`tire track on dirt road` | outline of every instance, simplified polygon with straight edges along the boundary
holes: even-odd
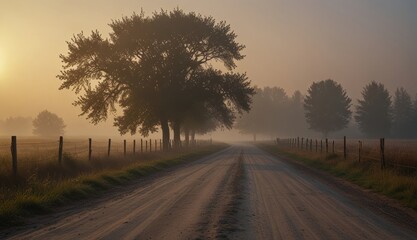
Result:
[[[348,198],[336,189],[312,175],[305,172],[253,146],[246,146],[244,150],[247,154],[245,158],[245,166],[247,170],[249,186],[248,196],[250,204],[249,210],[254,217],[250,220],[248,234],[255,239],[417,239],[417,232],[403,227],[397,222],[393,222],[385,216],[374,213],[359,203]]]
[[[417,231],[372,210],[364,202],[345,194],[348,188],[339,188],[329,180],[322,179],[305,169],[273,156],[254,146],[241,144],[233,146],[225,150],[155,177],[150,180],[127,187],[129,191],[122,191],[120,195],[113,194],[94,205],[78,210],[73,210],[44,219],[35,225],[25,227],[21,230],[12,232],[7,235],[0,233],[0,238],[23,239],[263,239],[406,239],[417,239]]]
[[[13,239],[151,239],[194,239],[201,236],[200,226],[204,221],[211,201],[216,198],[216,193],[229,194],[224,189],[228,189],[229,179],[233,178],[233,173],[238,165],[239,147],[231,147],[220,154],[215,154],[173,171],[157,179],[149,184],[140,185],[131,192],[114,199],[110,199],[82,212],[61,216],[56,219],[51,219],[39,224],[40,229],[25,229],[21,232],[11,233],[7,236]],[[216,203],[216,208],[222,206]]]

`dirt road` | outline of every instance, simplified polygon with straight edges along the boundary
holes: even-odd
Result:
[[[356,201],[354,202],[344,196],[339,190],[335,189],[324,182],[307,173],[273,157],[256,148],[247,147],[245,151],[245,162],[249,185],[249,200],[251,212],[253,216],[250,220],[251,231],[255,239],[417,239],[417,232],[410,231],[403,229],[380,214],[374,213]]]
[[[36,224],[31,224],[23,229],[0,233],[0,238],[23,239],[214,239],[218,238],[241,239],[417,239],[417,232],[404,227],[374,212],[341,194],[339,190],[285,162],[275,158],[255,147],[247,145],[236,145],[218,153],[156,177],[134,184],[86,207],[74,207],[55,215],[40,218]]]

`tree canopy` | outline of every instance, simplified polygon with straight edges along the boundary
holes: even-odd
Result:
[[[411,97],[404,88],[397,88],[394,96],[393,111],[393,133],[395,137],[402,138],[409,138],[413,137],[414,133],[415,124],[414,119],[413,105]]]
[[[327,137],[328,133],[345,128],[349,122],[351,115],[350,106],[351,108],[351,100],[347,95],[345,91],[340,84],[330,79],[313,83],[308,90],[304,103],[305,114],[306,120],[310,127],[312,129],[322,133]]]
[[[288,96],[284,89],[277,87],[265,87],[264,89],[256,88],[256,93],[253,97],[252,107],[250,112],[242,115],[241,117],[237,119],[235,127],[243,133],[252,134],[255,140],[257,134],[270,137],[283,136],[293,136],[299,134],[306,134],[308,131],[304,116],[303,103],[303,95],[297,90],[292,96]]]
[[[109,112],[116,113],[116,106],[120,106],[123,112],[115,118],[114,124],[122,134],[139,132],[144,135],[157,131],[157,127],[161,126],[165,150],[169,144],[169,123],[174,128],[174,141],[179,142],[181,124],[194,115],[195,104],[200,107],[197,111],[207,111],[226,127],[230,127],[237,114],[249,110],[253,90],[245,74],[231,72],[236,66],[236,61],[243,59],[242,51],[245,47],[235,41],[237,36],[225,22],[217,22],[211,17],[206,17],[193,13],[186,13],[178,9],[168,12],[162,10],[147,18],[143,12],[109,23],[112,30],[109,38],[103,38],[97,30],[87,37],[82,33],[75,35],[68,44],[69,54],[60,56],[64,64],[59,79],[63,81],[60,89],[71,89],[80,95],[74,104],[81,107],[82,113],[94,123],[106,120]],[[228,72],[224,73],[211,67],[213,60],[222,63]]]
[[[412,130],[412,131],[414,138],[417,138],[417,125],[416,127],[415,123],[417,123],[417,94],[414,99],[413,104],[412,122],[414,123]]]
[[[365,86],[362,92],[362,99],[358,100],[358,104],[356,107],[356,112],[355,119],[358,124],[360,129],[363,133],[369,137],[374,137],[389,136],[392,125],[392,106],[391,98],[387,89],[380,83],[372,82]]]
[[[62,118],[58,117],[57,115],[46,110],[42,111],[42,113],[41,111],[33,121],[33,128],[34,126],[33,132],[35,135],[44,136],[53,136],[62,135],[64,132],[64,128],[66,127]]]
[[[32,119],[29,117],[22,117],[18,116],[16,117],[9,117],[4,120],[0,120],[0,135],[6,135],[4,134],[11,135],[31,135],[32,129]]]

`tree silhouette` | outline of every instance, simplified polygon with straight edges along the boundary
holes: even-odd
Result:
[[[267,104],[266,99],[264,95],[264,91],[259,88],[255,88],[255,94],[252,100],[252,110],[249,112],[241,116],[241,118],[237,119],[235,126],[241,133],[252,134],[253,136],[253,140],[256,141],[256,135],[265,132],[266,121],[268,117],[264,109],[272,110],[265,106],[267,105],[271,106],[271,104]],[[271,115],[272,111],[267,112]]]
[[[347,95],[345,91],[340,84],[330,79],[314,83],[310,87],[304,101],[305,116],[306,120],[310,127],[310,129],[323,133],[326,138],[329,132],[340,130],[346,127],[349,122],[351,114],[350,108],[351,104],[351,100]]]
[[[209,116],[205,116],[198,119],[194,117],[189,119],[186,119],[183,124],[183,129],[185,145],[189,147],[190,141],[194,142],[196,133],[197,134],[205,134],[209,132],[214,131],[221,125],[218,121],[214,119]]]
[[[31,135],[32,129],[32,119],[28,117],[22,117],[16,116],[18,117],[9,117],[2,121],[0,121],[0,134],[2,135],[6,134],[11,135]]]
[[[397,88],[394,98],[393,111],[393,133],[395,137],[404,138],[411,138],[413,135],[413,129],[415,122],[413,122],[413,104],[410,96],[404,88]]]
[[[356,112],[355,119],[359,126],[359,128],[363,133],[369,137],[374,137],[389,136],[392,125],[392,113],[391,98],[388,91],[385,89],[384,84],[373,82],[365,86],[362,92],[362,100],[358,100],[358,104],[356,107]]]
[[[303,96],[299,91],[295,91],[293,95],[290,97],[286,94],[285,90],[279,87],[266,87],[262,89],[256,87],[256,93],[253,97],[253,101],[250,112],[242,115],[236,122],[235,127],[240,130],[240,132],[253,135],[254,141],[258,134],[274,138],[278,136],[293,136],[299,134],[306,134],[308,128],[304,117],[303,100]]]
[[[53,136],[62,135],[64,132],[64,128],[66,127],[62,118],[58,117],[57,115],[46,110],[42,111],[42,113],[41,111],[33,121],[33,125],[34,129],[33,132],[35,135],[44,136]]]
[[[60,56],[64,64],[59,79],[63,81],[60,89],[71,89],[81,95],[74,104],[81,107],[82,113],[95,124],[107,119],[109,112],[116,113],[116,105],[120,106],[123,113],[116,117],[114,124],[122,134],[129,132],[133,135],[138,131],[145,136],[161,127],[163,138],[163,148],[167,150],[169,141],[169,124],[173,127],[175,144],[179,143],[181,125],[191,111],[193,105],[196,101],[208,111],[215,113],[227,125],[234,120],[235,115],[250,108],[250,98],[253,92],[245,74],[225,73],[210,68],[212,61],[222,62],[227,70],[233,70],[236,66],[235,62],[245,57],[240,53],[244,46],[235,42],[236,35],[225,22],[216,23],[212,17],[205,17],[192,13],[185,13],[181,10],[177,9],[170,12],[163,11],[155,13],[150,17],[145,17],[143,12],[112,22],[110,38],[104,39],[97,30],[87,37],[81,33],[75,36],[68,44],[69,54]]]
[[[417,123],[417,94],[414,99],[413,106],[413,113],[412,122],[414,123],[412,128],[411,130],[413,134],[413,138],[417,138],[417,125],[415,123]]]
[[[255,142],[258,134],[267,135],[271,137],[275,137],[279,132],[282,129],[280,125],[281,125],[285,116],[284,112],[286,108],[288,101],[288,97],[283,89],[278,87],[266,87],[262,89],[256,88],[256,93],[253,98],[252,109],[249,113],[242,115],[242,117],[237,120],[235,126],[243,133],[252,134]]]
[[[306,121],[305,115],[304,104],[304,97],[300,91],[297,89],[289,99],[289,102],[285,112],[281,113],[285,118],[283,129],[287,136],[298,136],[306,134],[306,133],[310,129]]]

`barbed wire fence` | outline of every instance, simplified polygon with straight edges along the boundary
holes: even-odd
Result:
[[[94,140],[93,138],[81,139],[73,139],[69,138],[64,140],[62,136],[55,140],[51,139],[19,139],[14,135],[9,142],[4,139],[0,141],[0,175],[11,174],[16,177],[19,169],[23,166],[31,166],[34,168],[54,161],[61,164],[65,156],[70,156],[78,160],[85,161],[90,161],[94,158],[120,158],[159,152],[163,152],[162,139],[133,139],[129,141],[125,140],[99,139]],[[209,140],[192,140],[187,147],[184,141],[180,145],[180,150],[213,143],[211,139]],[[170,146],[173,146],[173,140],[170,140]]]
[[[386,138],[374,139],[347,139],[346,136],[342,139],[318,139],[299,137],[282,139],[278,138],[275,141],[278,146],[293,150],[300,151],[325,157],[331,157],[335,155],[342,156],[344,160],[348,160],[362,162],[367,162],[375,164],[379,164],[382,170],[388,167],[397,167],[415,170],[417,170],[417,140],[399,140],[393,139],[386,142]]]

